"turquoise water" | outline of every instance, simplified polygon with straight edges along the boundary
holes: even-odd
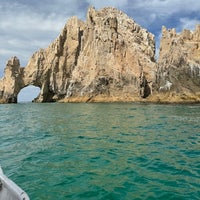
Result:
[[[200,199],[200,105],[163,105],[120,103],[106,104],[38,104],[24,103],[15,105],[0,105],[0,163],[6,175],[23,188],[29,195],[32,200],[62,200],[66,199],[75,200],[82,199],[103,200],[164,199],[186,199],[191,200]]]

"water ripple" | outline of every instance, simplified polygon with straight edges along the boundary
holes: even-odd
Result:
[[[6,174],[27,191],[31,198],[35,200],[72,199],[98,199],[123,199],[127,200],[134,199],[187,199],[199,199],[200,175],[200,167],[199,160],[200,128],[199,124],[200,114],[200,106],[172,105],[117,104],[25,104],[0,106],[0,126],[1,130],[0,137],[0,160]]]

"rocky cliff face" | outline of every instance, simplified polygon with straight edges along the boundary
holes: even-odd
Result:
[[[91,101],[97,97],[111,98],[118,97],[122,99],[127,98],[146,97],[151,94],[151,86],[149,83],[153,81],[156,66],[154,61],[155,49],[154,36],[141,27],[125,14],[118,10],[113,8],[105,8],[99,11],[95,10],[94,8],[90,8],[87,14],[87,18],[86,22],[82,22],[75,17],[73,17],[68,21],[63,30],[56,40],[46,49],[38,51],[34,54],[25,68],[20,68],[18,58],[12,58],[8,63],[5,70],[5,75],[0,84],[1,98],[8,102],[16,102],[18,92],[24,87],[31,84],[41,88],[40,96],[34,101],[42,102],[53,101],[65,98],[69,99],[77,98],[81,101]],[[8,82],[12,83],[7,86]]]
[[[173,100],[191,101],[200,101],[200,91],[200,25],[197,25],[195,30],[192,32],[188,30],[184,30],[178,34],[175,29],[171,29],[167,30],[164,26],[162,29],[162,36],[160,46],[160,50],[159,59],[157,65],[156,82],[156,86],[158,91],[161,98],[163,94],[167,101]]]
[[[73,16],[67,23],[61,33],[53,43],[47,48],[34,53],[26,67],[21,67],[18,58],[14,57],[9,60],[5,69],[5,75],[0,81],[0,99],[7,103],[17,102],[17,96],[20,90],[29,85],[34,85],[41,88],[40,95],[34,100],[37,102],[45,102],[56,101],[62,99],[66,101],[130,101],[146,99],[159,101],[166,95],[171,96],[179,94],[188,93],[197,95],[199,88],[200,60],[199,56],[200,26],[197,27],[194,33],[188,31],[178,34],[173,30],[168,30],[163,27],[159,61],[155,63],[155,45],[154,36],[146,30],[141,27],[125,14],[118,10],[113,8],[105,8],[98,11],[93,8],[89,8],[87,15],[86,23]]]

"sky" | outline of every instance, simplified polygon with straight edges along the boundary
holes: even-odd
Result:
[[[68,19],[72,16],[77,16],[85,22],[87,10],[89,6],[93,6],[98,9],[109,6],[117,8],[125,13],[136,21],[140,25],[155,35],[157,47],[158,50],[159,46],[159,37],[160,39],[162,24],[168,28],[176,28],[177,32],[187,29],[194,30],[197,23],[200,24],[200,0],[30,0],[1,0],[0,3],[0,79],[3,75],[3,73],[7,60],[13,56],[17,56],[20,60],[21,66],[25,66],[33,53],[41,48],[45,48],[58,36]]]

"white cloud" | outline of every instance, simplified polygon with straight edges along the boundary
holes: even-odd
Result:
[[[129,10],[129,14],[130,14],[135,18],[137,22],[141,23],[145,26],[147,26],[151,24],[152,23],[157,23],[157,21],[161,21],[165,22],[168,19],[173,16],[176,20],[182,14],[186,15],[191,14],[195,12],[199,12],[200,8],[200,4],[198,0],[141,0],[132,0],[134,1],[129,0],[127,5],[125,9]]]
[[[190,12],[195,11],[199,11],[200,9],[200,5],[199,1],[195,0],[172,0],[174,1],[170,0],[146,0],[140,1],[142,0],[135,0],[137,1],[133,1],[132,8],[141,9],[143,10],[145,8],[146,11],[158,13],[159,15],[160,16],[171,15],[174,13],[185,11]],[[130,5],[131,7],[131,2]]]
[[[178,28],[177,29],[178,31],[182,31],[183,29],[194,30],[197,24],[200,24],[200,21],[196,19],[184,18],[180,18],[180,24]]]
[[[103,7],[110,6],[119,8],[120,7],[126,6],[128,2],[128,0],[87,0],[88,3],[93,6],[97,8],[98,9]]]
[[[80,9],[76,1],[68,0],[64,1],[58,0],[53,0],[50,2],[45,0],[34,3],[27,1],[26,4],[19,1],[6,0],[5,2],[4,0],[0,2],[0,63],[0,78],[3,74],[2,73],[8,59],[13,56],[18,56],[23,66],[27,63],[30,56],[37,50],[41,48],[44,48],[50,44],[57,36],[64,26],[68,18],[75,14],[82,17],[84,15],[78,10]],[[86,10],[82,10],[85,16]]]
[[[67,19],[68,17],[67,15],[64,17],[60,15],[56,15],[54,12],[50,12],[50,14],[47,10],[46,13],[39,13],[36,11],[26,6],[15,4],[17,5],[12,5],[12,9],[11,10],[11,5],[7,6],[6,7],[0,14],[1,18],[0,25],[0,29],[4,31],[15,31],[21,31],[21,34],[23,34],[23,31],[28,31],[26,30],[38,32],[39,31],[59,31]]]

